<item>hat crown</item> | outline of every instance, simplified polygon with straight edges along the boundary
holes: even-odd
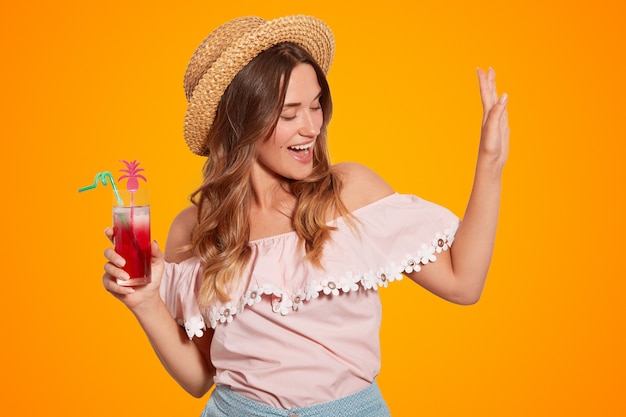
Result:
[[[202,77],[211,67],[216,60],[231,46],[240,38],[245,34],[253,31],[267,22],[259,17],[249,16],[234,19],[221,25],[211,32],[200,44],[196,49],[193,54],[188,65],[184,78],[184,87],[187,99],[190,100],[194,90]]]

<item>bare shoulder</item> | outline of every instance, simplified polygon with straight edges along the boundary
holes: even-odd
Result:
[[[342,194],[342,200],[348,210],[353,211],[394,193],[393,188],[381,177],[375,172],[362,164],[350,162],[344,162],[333,166],[333,170],[343,183]]]
[[[182,210],[174,219],[170,227],[165,250],[165,259],[169,262],[180,262],[192,256],[190,249],[183,250],[183,248],[191,243],[191,236],[193,231],[197,224],[197,207],[192,205]]]

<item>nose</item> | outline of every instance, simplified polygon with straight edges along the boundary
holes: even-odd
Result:
[[[306,111],[302,118],[302,123],[299,130],[300,135],[304,137],[309,137],[313,138],[318,136],[320,134],[321,126],[323,121],[323,117],[321,117],[321,111],[318,110],[317,112],[313,111]]]

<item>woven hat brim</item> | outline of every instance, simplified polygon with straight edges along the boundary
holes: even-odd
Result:
[[[252,25],[258,25],[255,29],[244,33],[218,57],[202,76],[193,90],[189,102],[185,117],[184,136],[191,151],[196,154],[206,156],[207,152],[205,142],[212,124],[220,100],[224,92],[237,73],[255,57],[260,53],[278,44],[285,42],[292,42],[304,48],[315,60],[326,74],[332,63],[334,51],[334,38],[328,26],[322,21],[314,17],[301,15],[297,15],[272,20],[259,25],[258,18],[251,18],[257,20]]]

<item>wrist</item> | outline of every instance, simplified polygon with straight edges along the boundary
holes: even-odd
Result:
[[[155,315],[159,309],[165,307],[164,303],[160,296],[158,291],[146,297],[142,302],[137,304],[130,308],[131,312],[138,318],[145,316]]]

